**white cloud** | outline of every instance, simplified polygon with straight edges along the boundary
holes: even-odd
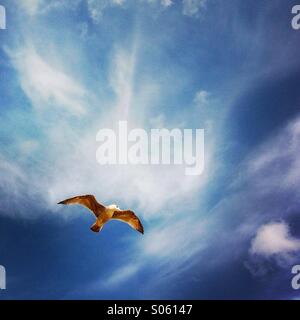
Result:
[[[170,7],[169,6],[173,5],[173,1],[171,0],[161,0],[161,2],[162,6],[166,7]]]
[[[38,183],[37,190],[41,191],[41,196],[49,205],[52,210],[57,210],[55,203],[62,198],[79,193],[95,193],[101,201],[118,198],[126,207],[134,203],[137,210],[141,211],[144,216],[149,218],[160,215],[160,210],[168,208],[166,214],[179,205],[183,208],[193,197],[207,181],[208,171],[200,177],[184,176],[184,167],[174,166],[127,166],[125,171],[122,166],[101,167],[96,160],[97,145],[95,139],[97,131],[104,127],[115,125],[118,120],[127,118],[130,109],[138,101],[139,114],[145,114],[145,108],[152,97],[152,90],[146,95],[142,87],[148,87],[147,81],[139,84],[139,93],[135,92],[133,84],[136,59],[136,44],[129,50],[117,48],[111,58],[111,69],[108,73],[109,80],[116,97],[116,103],[110,109],[106,110],[105,117],[100,116],[101,112],[91,115],[86,115],[90,120],[89,127],[76,130],[73,124],[63,117],[59,117],[53,127],[49,126],[47,114],[49,108],[63,107],[67,111],[77,115],[85,111],[86,105],[83,101],[86,93],[79,83],[49,62],[46,57],[41,57],[33,47],[24,47],[9,54],[17,71],[22,89],[30,99],[35,109],[46,116],[39,118],[39,128],[48,130],[41,133],[46,137],[48,147],[40,159],[36,159],[39,170],[32,172],[31,184],[39,180],[37,176],[43,171],[43,180]],[[20,146],[22,155],[30,154],[37,145],[30,143],[26,143]],[[136,119],[128,119],[131,127],[147,126],[147,117],[136,123]],[[99,188],[99,181],[106,181],[106,188]],[[210,151],[207,145],[206,158],[210,158]],[[59,57],[55,56],[52,60],[59,61]],[[137,98],[142,91],[142,99]],[[126,188],[122,187],[126,181]]]
[[[13,52],[9,49],[8,53],[19,76],[22,89],[32,102],[33,106],[39,109],[47,107],[62,107],[75,114],[81,114],[85,112],[83,105],[83,103],[86,93],[80,84],[62,71],[53,66],[39,55],[33,47],[25,47],[21,49]]]
[[[12,218],[14,214],[19,216],[18,208],[22,202],[23,210],[29,202],[26,200],[28,193],[31,193],[31,196],[33,196],[34,191],[32,189],[34,188],[29,188],[28,180],[28,176],[26,172],[22,168],[12,161],[7,160],[4,156],[0,154],[0,173],[1,177],[0,184],[1,195],[0,208],[0,214],[4,215],[8,215]],[[30,201],[33,201],[34,196],[30,197]],[[32,218],[32,214],[31,216],[28,218]]]
[[[97,145],[95,139],[98,130],[111,125],[124,116],[129,118],[130,126],[148,126],[147,109],[153,96],[153,91],[144,88],[149,88],[149,83],[145,80],[139,82],[139,91],[135,90],[134,77],[136,66],[137,45],[135,43],[129,50],[117,47],[111,58],[111,67],[106,76],[116,97],[115,104],[107,104],[112,107],[105,109],[105,118],[101,114],[102,109],[86,116],[90,120],[89,126],[79,129],[74,127],[73,123],[63,117],[58,120],[53,127],[47,124],[47,110],[44,105],[52,106],[53,102],[76,114],[81,111],[81,100],[85,93],[81,86],[69,76],[53,65],[47,57],[41,57],[34,48],[25,47],[10,55],[19,77],[22,88],[33,104],[45,117],[39,117],[40,129],[47,128],[41,133],[46,136],[47,148],[28,141],[20,146],[21,153],[25,156],[33,152],[33,148],[41,147],[42,156],[37,158],[34,168],[25,165],[26,174],[22,179],[22,188],[16,178],[11,183],[17,194],[22,194],[25,188],[31,191],[28,201],[37,196],[38,200],[37,205],[54,213],[59,211],[61,217],[76,217],[76,207],[59,208],[56,204],[59,200],[78,194],[93,193],[102,203],[116,202],[124,208],[133,208],[142,219],[147,227],[147,233],[139,245],[131,243],[135,250],[131,257],[137,263],[129,266],[127,261],[120,261],[120,269],[114,270],[106,283],[117,284],[133,277],[143,266],[145,261],[155,260],[162,265],[168,265],[172,269],[175,265],[187,267],[189,258],[203,247],[204,242],[195,242],[204,231],[199,221],[199,213],[194,211],[198,204],[195,197],[208,180],[208,169],[203,176],[188,177],[184,175],[184,167],[172,166],[127,166],[125,171],[123,166],[114,166],[104,167],[99,165],[96,160]],[[130,110],[133,106],[137,106],[139,115],[145,116],[138,120],[129,117]],[[20,210],[20,215],[25,218],[30,218],[32,214],[23,211],[16,205],[16,211]],[[160,126],[166,126],[167,117],[160,117]],[[160,229],[151,225],[152,220],[159,220]],[[205,154],[210,158],[209,145]],[[182,213],[190,218],[182,220]],[[59,57],[55,56],[52,61],[59,61]],[[105,101],[101,101],[101,106],[105,105]],[[159,89],[156,94],[160,94]]]
[[[248,157],[247,166],[248,175],[255,179],[257,184],[265,192],[272,192],[279,189],[286,190],[292,190],[296,191],[300,184],[300,162],[299,158],[300,146],[300,117],[298,117],[276,134],[266,141],[253,153]]]
[[[100,0],[102,1],[96,0],[87,0],[87,4],[90,16],[95,23],[99,23],[101,21],[103,14],[104,10],[108,8],[115,7],[122,7],[126,1],[127,0]]]
[[[112,0],[112,4],[113,3],[120,6],[124,4],[126,0]]]
[[[149,4],[160,5],[166,8],[172,6],[173,4],[173,0],[146,0]]]
[[[189,16],[197,16],[201,11],[203,9],[206,7],[207,0],[183,0],[183,14]]]
[[[22,0],[15,2],[30,16],[35,16],[35,15],[48,13],[50,10],[62,8],[76,8],[82,0],[53,0],[49,2],[45,0]],[[124,8],[128,0],[85,0],[87,5],[90,17],[95,23],[99,23],[103,17],[105,10],[112,8]],[[197,17],[201,10],[206,7],[207,0],[182,0],[183,6],[182,12],[184,15]],[[173,0],[145,0],[146,3],[151,4],[159,5],[165,8],[168,8],[175,4]],[[137,4],[133,2],[134,6]]]
[[[153,228],[151,234],[146,234],[144,242],[140,244],[143,248],[142,251],[147,255],[153,259],[165,260],[165,262],[171,262],[176,263],[178,251],[180,252],[181,262],[185,261],[190,257],[195,254],[195,252],[201,250],[199,249],[206,245],[203,243],[193,244],[194,239],[198,239],[205,234],[205,223],[195,219],[195,215],[190,217],[185,217],[185,219],[178,219],[178,216],[173,222],[173,218],[167,220],[164,225],[160,225],[155,228]]]
[[[42,14],[45,14],[54,9],[64,8],[69,7],[67,8],[76,7],[81,0],[50,0],[52,1],[44,0],[17,0],[15,5],[19,5],[24,12],[31,17]]]
[[[27,156],[31,154],[33,152],[38,148],[39,144],[37,140],[32,140],[32,139],[30,140],[25,140],[19,143],[19,145],[20,153],[25,156]]]
[[[196,105],[201,106],[205,106],[207,105],[209,101],[208,102],[210,95],[210,93],[204,90],[199,90],[196,94],[194,99],[194,103],[195,101]]]
[[[110,75],[110,83],[112,88],[115,93],[117,100],[116,108],[118,113],[121,118],[127,119],[130,106],[132,104],[133,94],[133,89],[134,75],[136,60],[136,43],[131,51],[127,51],[121,48],[119,48],[116,50],[112,60],[112,63]]]
[[[108,6],[103,4],[108,2],[107,1],[103,2],[101,2],[94,0],[87,0],[87,3],[90,16],[94,22],[98,23],[101,19],[103,10]]]
[[[300,240],[293,238],[290,234],[288,225],[284,222],[271,222],[259,228],[256,235],[251,244],[250,253],[254,255],[260,255],[266,257],[274,255],[280,255],[289,253],[294,252],[300,250]]]
[[[11,170],[7,170],[8,158],[5,163],[5,186],[8,195],[1,204],[1,208],[14,205],[14,211],[24,219],[31,218],[35,212],[59,212],[60,217],[76,217],[76,208],[62,208],[56,205],[59,200],[77,194],[94,193],[100,201],[105,203],[116,202],[125,208],[132,207],[143,220],[147,228],[147,234],[138,245],[130,243],[136,250],[130,257],[138,262],[130,266],[127,261],[120,262],[120,268],[114,270],[107,282],[111,284],[118,284],[135,275],[142,267],[145,260],[155,260],[160,264],[168,264],[171,269],[182,264],[188,265],[187,260],[203,246],[203,242],[197,242],[199,235],[203,233],[203,227],[199,221],[199,211],[195,212],[198,202],[195,197],[208,180],[208,171],[202,176],[190,177],[184,176],[184,167],[146,166],[121,166],[101,167],[96,160],[96,145],[95,137],[98,130],[109,125],[123,117],[128,118],[131,126],[148,127],[148,116],[153,117],[147,108],[153,107],[153,96],[156,100],[168,88],[166,84],[161,86],[160,74],[151,77],[151,82],[144,76],[139,77],[138,90],[135,85],[135,77],[138,42],[128,48],[115,47],[114,53],[109,57],[110,67],[102,77],[110,84],[115,97],[115,102],[99,100],[99,109],[95,108],[91,114],[85,113],[88,126],[78,128],[68,117],[56,117],[54,123],[48,123],[49,111],[56,107],[55,115],[62,109],[77,115],[86,110],[85,95],[90,96],[76,78],[65,71],[68,67],[68,61],[62,61],[64,55],[52,53],[46,42],[42,52],[32,45],[19,48],[8,54],[15,69],[22,89],[33,104],[32,115],[38,115],[37,120],[42,138],[39,144],[29,140],[25,141],[17,146],[22,157],[30,156],[39,147],[39,154],[35,159],[34,166],[23,164],[19,157],[15,160],[16,164]],[[18,199],[23,199],[23,195],[27,200],[26,204],[31,210],[25,210],[20,205],[9,203],[11,193]],[[158,121],[163,128],[171,123],[169,117],[161,117]],[[129,110],[134,107],[138,110],[131,118]],[[152,224],[152,220],[159,221],[160,229]],[[209,163],[210,155],[209,146],[207,146],[206,155]],[[35,210],[34,205],[40,206],[42,210]],[[182,220],[182,213],[190,218]],[[156,239],[150,236],[156,234]]]
[[[113,271],[110,277],[98,285],[105,286],[118,285],[130,280],[147,265],[148,268],[152,266],[157,269],[156,276],[156,280],[160,278],[162,279],[166,276],[164,270],[176,270],[177,276],[183,270],[189,269],[190,263],[190,258],[206,248],[208,244],[204,239],[207,225],[204,221],[199,221],[199,216],[197,220],[195,215],[190,213],[188,218],[182,219],[177,219],[175,214],[168,219],[160,219],[165,220],[164,224],[157,225],[146,232],[142,240],[131,244],[134,249],[130,250],[136,253],[131,255],[131,259],[135,261],[135,263],[126,264]],[[200,237],[202,240],[196,242]]]
[[[111,275],[106,279],[105,280],[101,279],[99,284],[97,285],[105,286],[109,288],[114,287],[112,286],[120,285],[124,282],[138,273],[140,265],[136,264],[129,264],[124,266],[123,266],[115,270],[114,271],[112,275]]]
[[[39,8],[43,0],[22,0],[19,2],[21,6],[27,13],[28,14],[32,16],[38,13]]]

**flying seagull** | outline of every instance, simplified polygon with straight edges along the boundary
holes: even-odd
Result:
[[[134,213],[133,211],[129,210],[121,210],[118,206],[114,204],[107,206],[100,204],[93,195],[85,195],[81,196],[78,196],[71,198],[65,200],[58,203],[58,204],[69,205],[74,205],[78,204],[84,206],[93,212],[96,217],[96,221],[91,227],[92,232],[100,232],[106,222],[110,220],[118,220],[124,222],[128,224],[133,228],[143,234],[144,233],[144,229],[138,217]]]

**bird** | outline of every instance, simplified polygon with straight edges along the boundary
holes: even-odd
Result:
[[[103,229],[104,224],[111,220],[118,220],[126,223],[134,229],[140,233],[144,234],[144,230],[143,226],[141,222],[134,212],[130,210],[121,210],[116,204],[112,204],[108,206],[105,206],[97,201],[94,195],[80,195],[58,202],[58,204],[65,205],[81,205],[87,208],[93,212],[96,217],[96,222],[89,228],[94,232],[99,232]]]

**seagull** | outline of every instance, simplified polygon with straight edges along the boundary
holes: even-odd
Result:
[[[96,218],[96,222],[92,225],[90,229],[94,232],[100,232],[104,225],[106,223],[111,220],[118,220],[126,223],[130,225],[134,229],[143,234],[144,234],[144,230],[143,226],[138,218],[133,211],[129,210],[121,210],[118,206],[114,204],[107,206],[100,204],[93,195],[81,195],[83,196],[78,196],[64,200],[58,203],[64,205],[81,205],[87,208],[95,214]]]

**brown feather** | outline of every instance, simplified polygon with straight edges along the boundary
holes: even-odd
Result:
[[[105,207],[101,204],[97,202],[96,198],[92,195],[85,195],[83,196],[78,196],[64,200],[58,203],[58,204],[69,205],[74,205],[78,204],[84,206],[90,210],[94,213],[97,218],[101,212],[101,211],[105,210]]]
[[[132,211],[128,210],[121,210],[119,211],[115,211],[112,217],[112,219],[118,220],[124,222],[128,224],[133,228],[143,234],[144,234],[144,229],[142,224],[138,217]]]

